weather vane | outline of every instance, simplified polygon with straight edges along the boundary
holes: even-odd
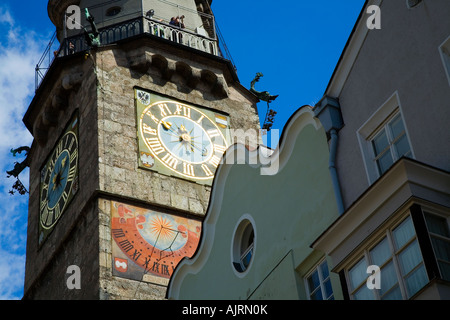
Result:
[[[270,103],[274,101],[278,96],[279,95],[272,95],[267,91],[257,91],[255,88],[255,84],[259,81],[262,76],[263,78],[263,74],[258,72],[253,80],[252,79],[250,91],[261,100],[267,102],[267,110],[265,119],[262,130],[263,129],[264,130],[270,131],[274,121],[275,115],[276,117],[277,112],[271,109],[270,108]]]

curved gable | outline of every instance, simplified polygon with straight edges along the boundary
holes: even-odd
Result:
[[[338,215],[328,168],[328,146],[325,131],[309,107],[303,107],[292,116],[285,128],[280,146],[270,157],[263,156],[259,150],[249,152],[243,145],[235,144],[226,151],[224,164],[219,166],[213,186],[210,205],[203,225],[201,241],[196,253],[192,258],[183,260],[176,269],[169,284],[167,296],[172,299],[248,299],[275,268],[281,268],[285,283],[277,296],[271,298],[295,298],[296,291],[294,270],[312,251],[310,244]],[[254,255],[248,269],[243,273],[237,272],[233,266],[233,240],[238,224],[244,217],[251,220],[254,227],[255,237]],[[246,164],[226,164],[235,157]],[[273,165],[267,168],[268,162]]]

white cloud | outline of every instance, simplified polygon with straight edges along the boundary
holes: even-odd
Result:
[[[5,199],[7,205],[2,204],[1,209],[4,214],[0,215],[0,299],[20,299],[23,294],[25,259],[25,253],[27,218],[26,214],[27,210],[27,199],[24,197],[13,199]]]
[[[6,250],[0,249],[0,257],[1,255],[0,264],[0,300],[13,300],[21,299],[23,294],[22,292],[23,282],[23,271],[25,263],[25,256],[20,254],[15,254],[11,253]]]
[[[7,10],[0,8],[0,23],[5,24],[5,23],[10,25],[11,27],[14,23],[14,21],[11,15]]]
[[[27,35],[19,42],[16,36],[11,35],[19,32],[17,28],[11,25],[8,38],[5,44],[0,44],[0,108],[2,112],[2,117],[0,117],[0,135],[2,138],[0,141],[0,149],[14,146],[18,143],[31,143],[31,136],[27,132],[21,121],[30,99],[34,91],[34,71],[36,62],[39,58],[41,50],[38,43],[31,35]]]
[[[8,10],[0,8],[0,28],[3,32],[0,36],[0,169],[0,288],[0,299],[20,299],[23,294],[27,221],[27,211],[28,195],[12,195],[8,193],[15,181],[14,177],[7,179],[6,170],[13,169],[15,161],[21,162],[25,157],[18,155],[15,159],[9,150],[22,146],[30,146],[33,138],[22,122],[23,116],[34,94],[34,72],[36,63],[40,58],[47,42],[43,38],[32,31],[23,32]],[[28,186],[28,168],[19,177],[26,187]]]

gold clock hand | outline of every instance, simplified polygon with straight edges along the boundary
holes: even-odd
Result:
[[[173,132],[173,130],[172,130],[171,129],[172,125],[172,123],[164,121],[161,121],[162,126],[167,130],[171,130],[171,131]]]
[[[65,157],[64,158],[61,163],[63,168],[64,168],[67,160],[67,156]]]
[[[196,145],[194,141],[190,141],[191,150],[193,148],[194,148],[201,152],[203,152],[203,150],[199,147]]]
[[[52,178],[53,186],[52,191],[56,190],[57,187],[59,187],[61,180],[61,172],[58,171],[58,173],[54,175],[53,180]]]
[[[161,121],[161,125],[162,125],[165,131],[168,131],[173,135],[178,138],[179,138],[179,136],[178,132],[175,131],[172,127],[173,124],[171,122]]]

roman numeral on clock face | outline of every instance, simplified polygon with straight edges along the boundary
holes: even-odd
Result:
[[[68,195],[66,191],[64,191],[61,197],[62,197],[63,201],[66,202],[68,198]]]
[[[196,121],[198,124],[201,124],[203,119],[206,117],[204,115],[200,115],[202,116]]]
[[[163,118],[167,116],[167,115],[171,115],[172,114],[167,104],[165,103],[163,103],[158,105],[159,108],[161,113],[161,117]]]
[[[195,167],[191,164],[183,162],[183,173],[186,175],[193,177],[195,177],[194,168]]]
[[[68,181],[72,181],[74,179],[76,172],[77,167],[75,166],[73,167],[71,167],[69,171],[69,173],[67,179]]]
[[[71,139],[69,140],[70,142],[69,146],[68,144],[68,149],[71,150],[75,141],[75,139]]]
[[[143,124],[142,129],[143,127],[143,132],[147,134],[154,135],[156,136],[157,134],[157,130],[152,128],[148,125],[144,123]]]
[[[159,119],[154,116],[150,111],[147,111],[146,115],[150,117],[156,124],[159,124]]]
[[[176,169],[178,164],[178,160],[174,157],[168,153],[163,157],[161,159],[162,161],[168,165],[168,166],[174,168],[172,169]]]
[[[188,118],[191,118],[191,108],[177,104],[176,107],[176,111],[173,113],[176,115],[183,115]]]
[[[51,170],[55,167],[56,161],[57,160],[55,156],[56,156],[56,152],[52,157],[48,165],[48,168]]]
[[[217,168],[219,164],[221,159],[215,155],[213,155],[209,162],[212,165]]]
[[[63,148],[63,140],[60,140],[57,146],[56,151],[56,155],[58,155],[62,152]]]
[[[47,183],[43,182],[42,187],[42,191],[46,191],[48,194],[48,187],[49,187]]]
[[[133,249],[134,248],[134,244],[133,246],[128,239],[126,239],[124,240],[119,242],[120,247],[126,252],[127,252]]]
[[[212,176],[213,174],[212,172],[206,164],[202,164],[201,167],[207,176]]]
[[[72,163],[78,156],[78,151],[76,148],[70,155],[70,162]]]
[[[53,209],[49,209],[46,207],[43,212],[41,216],[41,221],[42,221],[44,225],[48,226],[52,225],[55,220],[54,211]]]
[[[227,148],[225,146],[221,145],[214,144],[214,150],[219,153],[222,154],[225,152]]]
[[[218,129],[210,129],[212,130],[208,130],[207,133],[210,137],[211,138],[215,137],[219,137],[220,135],[220,133]]]
[[[55,219],[58,219],[61,213],[60,205],[58,204],[57,204],[54,209],[55,211],[54,210],[55,214]]]
[[[161,153],[165,151],[165,150],[162,146],[158,138],[146,138],[146,140],[149,146],[154,153],[155,155],[159,155]]]
[[[44,208],[47,207],[48,201],[44,201],[46,200],[42,201],[41,200],[40,211],[43,212]]]

